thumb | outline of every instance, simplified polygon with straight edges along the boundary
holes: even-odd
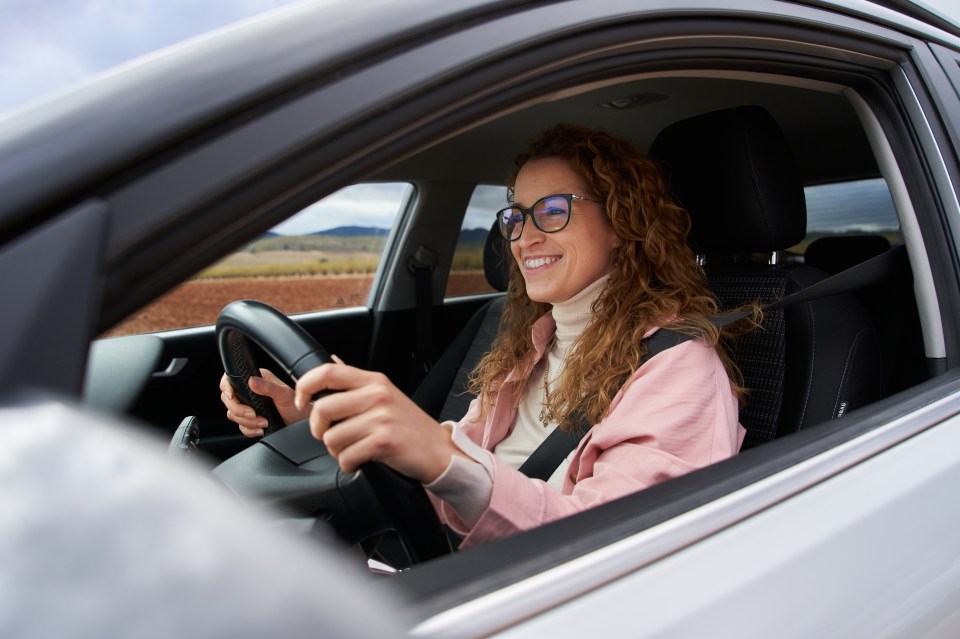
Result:
[[[261,377],[251,376],[248,382],[251,389],[258,394],[276,399],[284,396],[293,391],[288,386],[269,370],[265,369],[260,369]]]

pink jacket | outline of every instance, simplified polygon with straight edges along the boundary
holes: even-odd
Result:
[[[738,451],[746,430],[738,423],[738,406],[727,375],[715,350],[700,340],[690,340],[658,354],[640,366],[612,401],[607,415],[584,436],[575,453],[560,494],[541,480],[531,479],[492,456],[494,471],[491,503],[471,530],[465,530],[461,519],[441,501],[441,517],[464,538],[461,548],[480,544],[559,519],[732,456]],[[516,370],[510,374],[485,418],[481,421],[479,400],[473,400],[465,417],[455,426],[488,452],[507,436],[516,415],[517,394],[525,388],[525,381]],[[533,325],[534,351],[530,365],[520,367],[527,372],[539,361],[556,327],[549,313]]]

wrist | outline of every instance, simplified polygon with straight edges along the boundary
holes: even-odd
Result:
[[[426,484],[432,483],[444,473],[450,465],[455,455],[469,459],[453,442],[449,430],[440,426],[439,431],[442,434],[438,441],[439,443],[432,461],[424,471],[423,477],[420,478],[421,483]]]

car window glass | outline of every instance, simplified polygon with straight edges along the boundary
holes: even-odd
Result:
[[[494,291],[486,280],[483,270],[483,249],[496,212],[507,205],[505,186],[499,185],[477,185],[468,204],[455,250],[445,293],[445,297],[453,297]]]
[[[126,319],[107,334],[113,336],[213,324],[224,305],[239,299],[257,299],[272,305],[288,314],[365,305],[388,235],[413,188],[407,183],[379,183],[349,186],[311,205],[252,242],[204,270],[166,295]]]
[[[898,218],[886,183],[881,177],[854,181],[808,186],[804,188],[807,208],[807,233],[803,243],[790,250],[795,253],[804,253],[809,245],[820,238],[851,236],[883,236],[893,245],[902,243]]]

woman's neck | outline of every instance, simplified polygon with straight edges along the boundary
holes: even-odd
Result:
[[[556,324],[556,339],[559,352],[565,352],[566,348],[582,333],[590,319],[592,306],[594,302],[606,286],[610,275],[604,275],[567,300],[553,305],[552,314]]]

